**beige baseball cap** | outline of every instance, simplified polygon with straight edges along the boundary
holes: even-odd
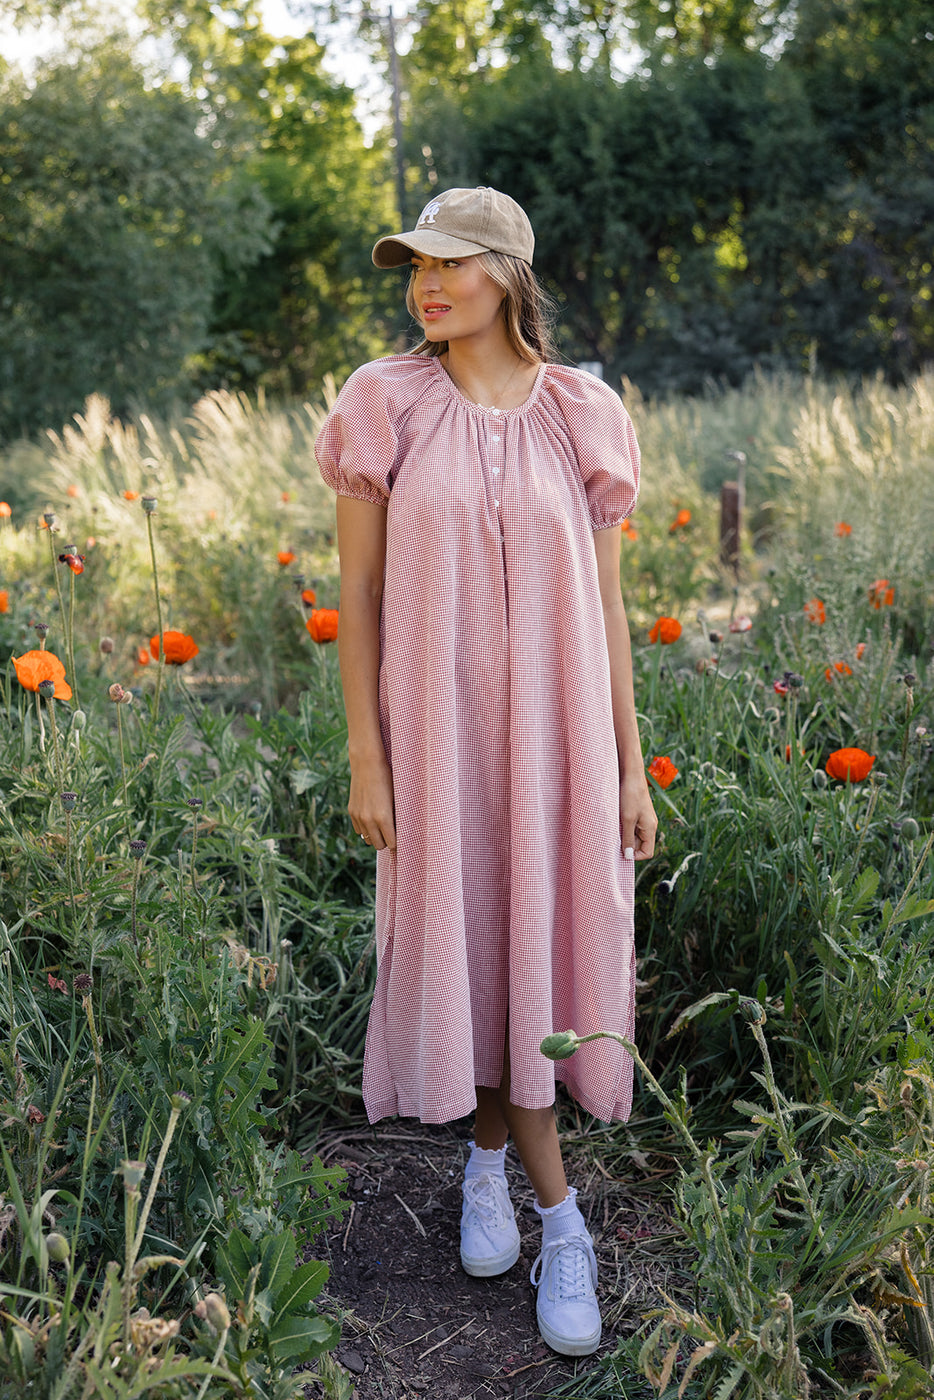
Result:
[[[372,259],[377,268],[393,268],[408,263],[413,252],[436,258],[464,257],[489,251],[505,253],[531,264],[534,250],[534,235],[529,219],[521,207],[511,197],[489,187],[453,188],[433,197],[422,211],[414,230],[379,239],[373,250]]]

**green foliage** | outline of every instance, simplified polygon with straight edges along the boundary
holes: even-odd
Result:
[[[138,1304],[181,1330],[160,1340],[159,1363],[216,1365],[208,1394],[289,1393],[292,1337],[313,1355],[334,1333],[313,1311],[322,1277],[302,1248],[339,1204],[333,1179],[289,1150],[313,1142],[321,1121],[358,1113],[360,1068],[372,976],[372,854],[354,840],[345,813],[347,770],[336,651],[309,641],[300,589],[337,603],[330,502],[306,479],[318,409],[285,410],[215,393],[185,422],[115,423],[100,402],[46,449],[17,447],[0,465],[7,481],[29,464],[12,521],[1,522],[4,656],[33,645],[32,619],[50,619],[49,648],[73,658],[84,726],[68,702],[39,703],[7,672],[0,695],[0,917],[3,921],[0,1088],[16,1220],[0,1269],[6,1308],[29,1320],[3,1333],[10,1365],[71,1365],[83,1337],[123,1328],[129,1203],[141,1259],[166,1259],[139,1281]],[[645,491],[621,556],[646,757],[667,754],[679,772],[656,796],[662,831],[657,860],[638,871],[639,1045],[647,1076],[628,1130],[588,1128],[608,1171],[630,1171],[633,1141],[684,1161],[676,1208],[697,1283],[576,1387],[575,1396],[646,1395],[637,1355],[663,1395],[699,1396],[922,1395],[932,1359],[930,962],[933,954],[932,615],[931,376],[899,388],[759,376],[748,387],[657,406],[626,387],[647,466]],[[154,664],[134,669],[135,649],[156,630],[146,520],[153,524],[165,621],[196,634],[202,654],[166,675],[156,722]],[[736,470],[743,452],[749,517],[738,584],[718,566],[716,489]],[[81,1282],[64,1333],[49,1326],[65,1279],[48,1236],[62,1236]],[[857,744],[876,757],[868,779],[847,785],[827,777],[828,753]],[[57,562],[62,539],[97,538],[80,577]],[[649,645],[647,630],[661,612],[684,624],[675,644]],[[138,1203],[128,1201],[124,1162],[146,1161]],[[35,535],[22,518],[52,501],[53,529]],[[125,490],[157,492],[158,512],[147,518]],[[114,680],[136,690],[132,705],[105,699]],[[186,1094],[157,1172],[177,1089]],[[803,609],[818,597],[825,611],[817,623]]]
[[[112,43],[40,72],[34,87],[9,76],[0,92],[0,174],[7,192],[4,222],[4,299],[0,311],[0,436],[7,438],[67,419],[91,393],[106,393],[123,413],[142,395],[155,405],[168,402],[186,386],[182,361],[201,346],[209,319],[219,260],[234,272],[255,260],[266,244],[270,221],[267,202],[225,163],[207,133],[199,129],[200,111],[168,82],[152,89],[128,51]]]

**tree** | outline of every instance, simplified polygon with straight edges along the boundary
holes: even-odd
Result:
[[[115,42],[38,71],[34,86],[9,76],[0,92],[0,176],[6,193],[0,247],[0,434],[5,436],[60,421],[78,408],[91,391],[109,395],[119,412],[139,397],[158,405],[186,387],[184,360],[204,344],[219,267],[240,268],[255,260],[269,243],[269,206],[254,185],[230,168],[200,126],[201,111],[168,82],[149,87],[127,47]]]

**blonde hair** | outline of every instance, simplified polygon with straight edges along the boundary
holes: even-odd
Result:
[[[553,362],[559,357],[551,335],[556,306],[528,264],[520,258],[498,252],[488,251],[475,256],[479,264],[487,274],[505,293],[501,309],[508,341],[515,353],[530,363]],[[411,352],[436,358],[448,351],[448,342],[434,342],[425,339]],[[411,279],[406,294],[406,306],[413,318],[418,320]]]

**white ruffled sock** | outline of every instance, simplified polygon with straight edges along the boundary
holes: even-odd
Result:
[[[477,1176],[483,1174],[494,1176],[505,1176],[505,1160],[507,1148],[504,1144],[502,1149],[487,1149],[479,1148],[474,1142],[470,1142],[471,1153],[465,1168],[465,1177]]]
[[[542,1207],[537,1200],[533,1202],[534,1210],[542,1218],[543,1236],[543,1245],[554,1239],[567,1237],[571,1235],[588,1233],[584,1219],[576,1203],[577,1192],[575,1188],[571,1187],[565,1200],[552,1207]]]

